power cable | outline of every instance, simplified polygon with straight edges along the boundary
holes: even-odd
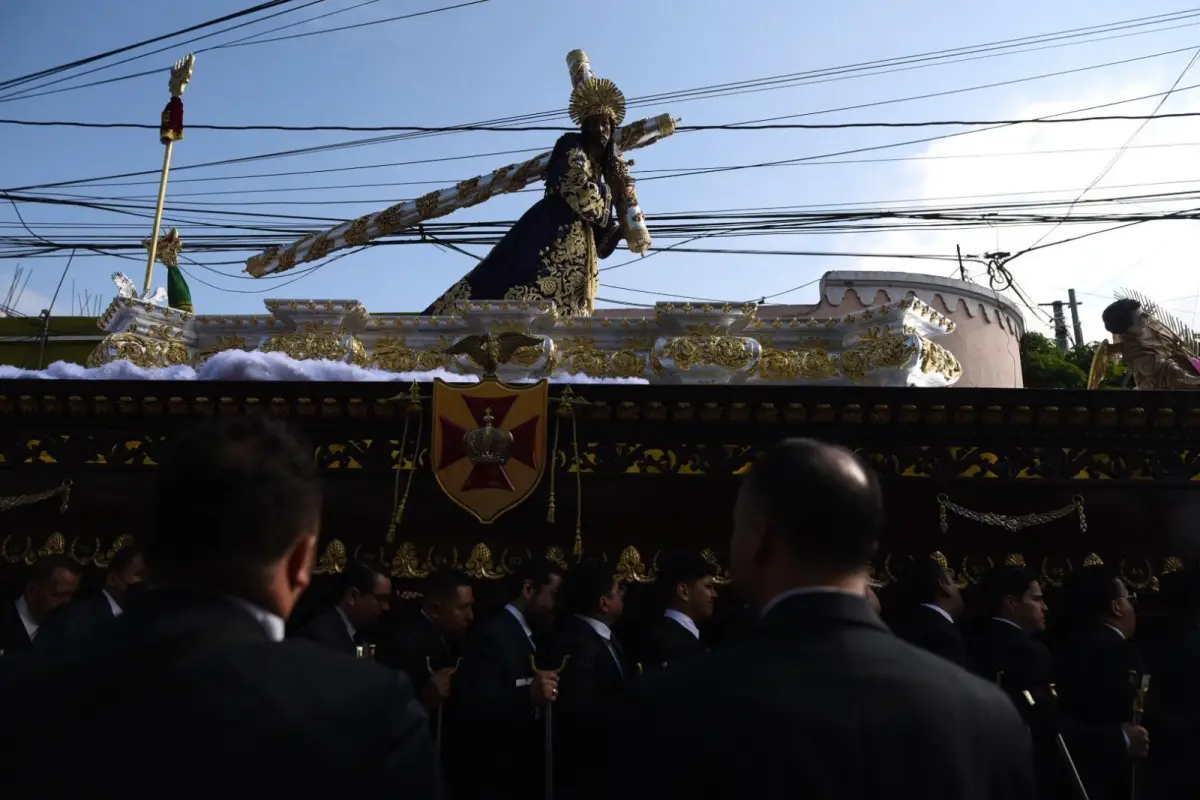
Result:
[[[18,85],[82,66],[149,45],[256,13],[276,7],[293,3],[298,0],[269,0],[267,2],[211,20],[176,31],[75,61],[0,82],[0,90],[8,89]]]

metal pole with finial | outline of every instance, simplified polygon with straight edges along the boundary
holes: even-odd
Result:
[[[168,179],[174,143],[184,138],[183,103],[181,97],[192,76],[195,59],[194,54],[189,54],[174,64],[170,73],[169,87],[171,98],[162,113],[160,124],[160,141],[165,147],[157,202],[154,219],[154,225],[148,248],[148,259],[145,276],[144,292],[150,291],[158,248],[162,218],[166,195]]]

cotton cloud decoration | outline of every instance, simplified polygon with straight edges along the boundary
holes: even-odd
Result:
[[[227,381],[396,382],[427,382],[437,378],[456,383],[473,383],[479,381],[475,376],[454,374],[443,369],[429,371],[393,373],[334,361],[318,360],[297,361],[281,353],[229,350],[213,356],[197,369],[187,366],[145,369],[126,361],[120,361],[93,368],[61,361],[56,362],[41,370],[30,370],[0,365],[0,381],[21,379],[70,380]],[[560,373],[551,377],[551,382],[581,384],[602,383],[625,384],[649,384],[645,378],[593,378],[588,376]]]

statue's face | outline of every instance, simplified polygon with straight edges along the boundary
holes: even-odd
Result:
[[[594,137],[601,146],[607,146],[612,135],[613,129],[613,125],[612,120],[607,117],[600,116],[590,118],[586,120],[585,127],[586,131]]]
[[[1141,306],[1139,306],[1131,315],[1131,323],[1127,333],[1130,334],[1136,334],[1144,329],[1148,316]]]

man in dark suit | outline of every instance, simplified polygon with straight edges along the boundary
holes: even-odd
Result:
[[[297,631],[296,635],[342,653],[353,656],[358,654],[361,647],[365,656],[367,644],[367,635],[375,631],[383,614],[389,610],[392,593],[391,579],[379,568],[365,561],[350,560],[340,576],[343,591],[336,604],[327,608]]]
[[[1154,745],[1150,761],[1153,800],[1177,800],[1195,791],[1196,781],[1194,762],[1200,749],[1200,667],[1200,564],[1162,577],[1163,597],[1172,608],[1172,617],[1154,654],[1147,727],[1154,731]]]
[[[70,603],[80,587],[81,569],[78,563],[65,556],[49,556],[38,559],[32,567],[23,593],[14,600],[4,604],[0,616],[0,656],[14,657],[29,651],[45,622],[60,608]]]
[[[897,635],[914,645],[944,658],[961,667],[967,667],[967,660],[965,640],[957,623],[964,609],[963,599],[953,576],[943,564],[931,556],[917,559],[904,574],[897,588],[900,595],[896,604],[889,603],[889,623]]]
[[[1039,798],[1055,798],[1074,791],[1067,782],[1069,778],[1055,743],[1055,735],[1064,732],[1052,686],[1054,681],[1053,659],[1041,636],[1045,631],[1047,608],[1041,586],[1032,572],[1023,566],[1005,565],[992,570],[984,577],[980,589],[987,615],[968,636],[968,653],[973,668],[981,677],[998,685],[1025,720],[1032,735],[1034,767],[1037,778]],[[1035,702],[1031,707],[1025,696],[1026,691]]]
[[[698,555],[690,553],[675,553],[664,562],[659,571],[659,585],[667,595],[666,609],[663,615],[650,626],[640,653],[645,671],[650,672],[703,654],[707,650],[701,642],[700,627],[713,616],[717,592],[714,582],[715,568]]]
[[[434,712],[449,697],[461,640],[474,620],[474,589],[470,578],[463,572],[452,569],[443,569],[434,573],[425,583],[420,611],[416,616],[380,642],[376,659],[382,664],[405,671],[428,712]]]
[[[624,757],[650,754],[663,768],[643,771],[634,781],[613,774],[623,798],[697,797],[718,798],[835,798],[886,797],[894,799],[1027,800],[1032,790],[1028,737],[1018,715],[997,688],[893,636],[869,607],[864,595],[867,566],[883,527],[883,504],[877,476],[849,450],[809,440],[789,439],[767,448],[755,461],[737,496],[731,542],[731,573],[736,587],[762,615],[759,629],[744,640],[633,684],[633,706],[621,721],[614,772]]]
[[[110,771],[115,751],[132,754],[139,763],[139,780],[121,789],[126,798],[158,797],[167,785],[174,793],[202,797],[229,793],[231,776],[244,785],[266,786],[283,796],[314,796],[351,787],[368,794],[393,794],[402,786],[405,798],[434,798],[438,790],[426,718],[403,675],[368,661],[348,658],[308,642],[282,642],[285,620],[311,579],[321,519],[321,485],[311,447],[300,443],[277,422],[261,416],[237,416],[190,425],[162,460],[143,548],[157,586],[103,630],[29,654],[0,679],[0,703],[6,723],[0,727],[0,797],[26,796],[30,775],[54,774],[58,797],[94,795],[97,777]]]
[[[1137,681],[1147,671],[1139,650],[1130,640],[1136,629],[1135,595],[1131,595],[1121,579],[1104,565],[1075,570],[1066,580],[1066,606],[1072,622],[1071,632],[1055,655],[1055,667],[1060,710],[1073,723],[1067,732],[1075,762],[1091,800],[1113,800],[1129,796],[1130,765],[1134,759],[1144,759],[1150,747],[1147,729],[1132,722],[1135,686],[1130,677]]]
[[[623,613],[623,588],[611,566],[597,562],[585,562],[573,567],[564,578],[563,597],[570,616],[563,620],[550,649],[550,663],[557,665],[569,658],[558,683],[559,695],[554,706],[554,748],[556,789],[559,795],[570,800],[591,795],[587,790],[596,788],[608,765],[606,749],[608,716],[623,693],[632,666],[611,630]]]
[[[108,624],[123,613],[129,588],[144,582],[146,575],[146,564],[140,549],[128,545],[115,553],[106,570],[103,588],[98,592],[78,597],[74,601],[59,608],[46,622],[38,634],[37,648],[46,647],[60,640],[83,637]]]
[[[507,603],[500,611],[476,624],[464,642],[463,661],[454,681],[455,690],[446,711],[457,730],[455,752],[446,754],[455,766],[447,772],[454,777],[452,789],[457,796],[480,799],[523,797],[542,792],[543,721],[540,710],[556,700],[558,677],[550,671],[535,670],[530,662],[538,650],[538,641],[552,624],[563,573],[552,561],[534,560],[525,563],[511,578]]]

